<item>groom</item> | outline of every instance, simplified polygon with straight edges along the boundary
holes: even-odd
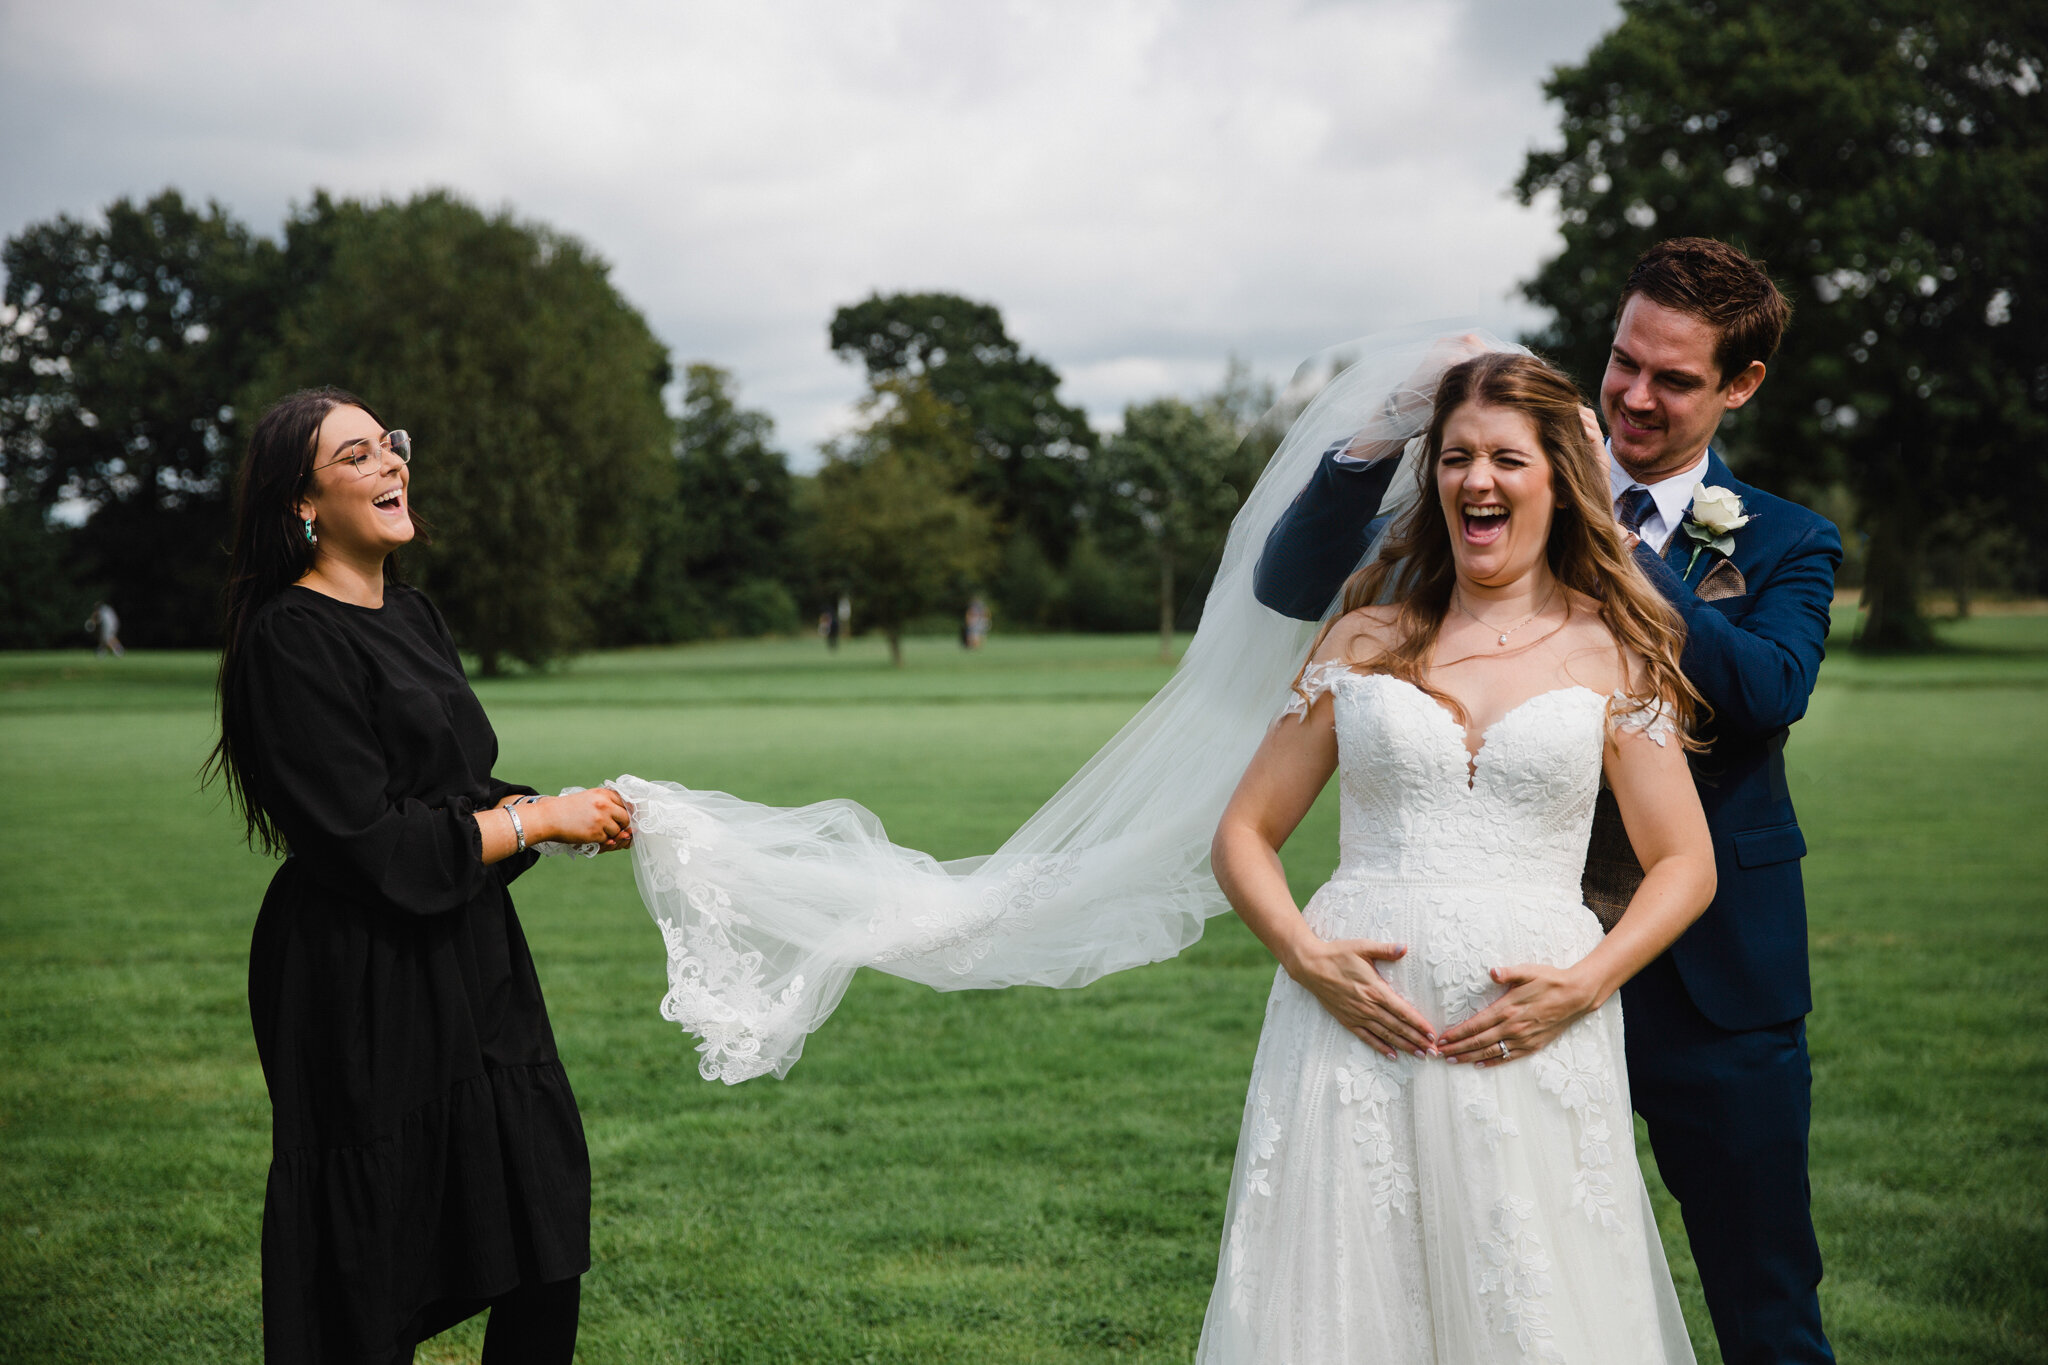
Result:
[[[1636,540],[1636,560],[1686,620],[1683,670],[1713,710],[1692,765],[1716,853],[1718,893],[1697,923],[1623,990],[1630,1086],[1666,1185],[1679,1201],[1720,1346],[1728,1365],[1832,1362],[1815,1292],[1823,1270],[1810,1216],[1807,1156],[1811,1081],[1803,1018],[1812,1008],[1800,860],[1806,850],[1787,790],[1783,754],[1789,726],[1804,715],[1822,657],[1841,539],[1832,525],[1811,511],[1737,481],[1710,443],[1722,417],[1755,396],[1790,315],[1787,302],[1757,262],[1719,241],[1681,237],[1654,246],[1636,263],[1622,290],[1599,403],[1608,427],[1616,517]],[[1399,461],[1352,460],[1334,447],[1270,535],[1256,573],[1258,599],[1277,611],[1306,620],[1322,616],[1377,529],[1373,521]],[[1612,922],[1641,877],[1611,797],[1602,793],[1586,875],[1587,902]]]

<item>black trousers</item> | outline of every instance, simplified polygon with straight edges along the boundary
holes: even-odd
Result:
[[[1821,1365],[1834,1359],[1822,1327],[1817,1292],[1823,1269],[1811,1217],[1808,1169],[1811,1075],[1803,1020],[1752,1030],[1722,1030],[1698,1012],[1667,954],[1648,967],[1623,990],[1628,1072],[1634,1107],[1644,1117],[1661,1176],[1679,1204],[1726,1365]]]
[[[572,1361],[580,1314],[580,1276],[551,1283],[520,1288],[491,1300],[439,1300],[421,1311],[394,1358],[394,1365],[411,1365],[417,1344],[483,1311],[490,1313],[482,1355],[483,1365],[568,1365]]]

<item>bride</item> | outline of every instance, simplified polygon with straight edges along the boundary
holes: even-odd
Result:
[[[1389,1360],[1631,1362],[1692,1359],[1633,1148],[1618,989],[1700,915],[1715,888],[1712,848],[1677,726],[1698,700],[1678,670],[1678,618],[1629,560],[1606,500],[1607,480],[1570,381],[1537,359],[1496,352],[1452,367],[1439,385],[1419,467],[1435,496],[1419,499],[1373,563],[1352,577],[1283,718],[1262,743],[1224,813],[1213,844],[1214,873],[1234,908],[1281,962],[1253,1070],[1200,1362]],[[1608,935],[1579,895],[1592,814],[1604,773],[1647,876]],[[1303,912],[1292,901],[1277,852],[1335,770],[1340,774],[1342,862]]]
[[[700,1037],[701,1073],[729,1083],[787,1071],[863,965],[946,989],[1085,984],[1106,973],[1175,955],[1211,915],[1233,907],[1281,960],[1250,1087],[1201,1361],[1690,1361],[1691,1354],[1633,1150],[1616,988],[1672,941],[1711,898],[1714,863],[1683,749],[1696,695],[1678,672],[1679,620],[1631,564],[1605,499],[1606,477],[1571,384],[1543,362],[1477,333],[1455,338],[1420,329],[1375,337],[1296,379],[1300,414],[1234,522],[1198,633],[1174,678],[1063,790],[993,855],[946,864],[893,844],[869,811],[843,800],[788,811],[628,776],[611,783],[633,806],[635,876],[670,957],[664,1015]],[[1253,590],[1258,551],[1327,449],[1403,461],[1382,541],[1321,633],[1259,605]],[[1578,890],[1595,798],[1605,776],[1648,875],[1612,933],[1604,935]],[[1341,772],[1342,865],[1303,912],[1292,904],[1276,852],[1334,770]]]

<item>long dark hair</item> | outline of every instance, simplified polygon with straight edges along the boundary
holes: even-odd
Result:
[[[340,388],[325,386],[298,391],[273,403],[257,421],[237,478],[234,539],[223,608],[224,636],[217,686],[221,734],[202,770],[203,785],[223,777],[231,801],[245,820],[247,841],[267,853],[282,852],[285,842],[263,803],[238,685],[248,627],[260,608],[311,570],[315,556],[296,507],[312,484],[319,431],[327,415],[338,406],[359,407],[382,427],[384,422],[363,400]],[[394,555],[385,560],[386,583],[398,580]]]
[[[1393,596],[1400,603],[1391,645],[1357,666],[1398,676],[1450,708],[1462,724],[1470,719],[1456,700],[1430,684],[1427,673],[1439,631],[1451,604],[1456,577],[1455,558],[1436,480],[1446,425],[1454,412],[1468,402],[1507,408],[1531,418],[1551,466],[1554,506],[1545,553],[1550,572],[1567,588],[1597,601],[1599,614],[1618,643],[1640,655],[1646,667],[1644,702],[1660,700],[1682,725],[1688,748],[1701,747],[1689,734],[1705,703],[1678,666],[1685,637],[1683,619],[1657,590],[1624,547],[1609,507],[1607,473],[1580,420],[1581,395],[1567,376],[1537,357],[1500,352],[1477,356],[1446,371],[1437,391],[1423,459],[1416,464],[1419,499],[1388,535],[1377,558],[1353,574],[1344,586],[1339,616]]]

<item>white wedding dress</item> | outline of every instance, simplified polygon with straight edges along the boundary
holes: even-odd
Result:
[[[1407,1056],[1392,1060],[1356,1039],[1282,971],[1269,998],[1233,1171],[1218,1273],[1197,1358],[1199,1365],[1479,1365],[1494,1362],[1642,1365],[1693,1360],[1633,1146],[1618,994],[1539,1053],[1483,1068]],[[1463,731],[1448,710],[1406,681],[1316,665],[1304,681],[1312,696],[1333,692],[1341,795],[1341,865],[1303,912],[1324,939],[1365,938],[1408,945],[1407,956],[1382,968],[1389,982],[1440,1028],[1474,1013],[1500,992],[1488,969],[1521,963],[1574,964],[1599,944],[1602,930],[1578,889],[1601,772],[1604,726],[1634,725],[1663,743],[1669,723],[1639,712],[1612,719],[1609,698],[1577,686],[1536,695],[1495,722],[1471,761]]]

